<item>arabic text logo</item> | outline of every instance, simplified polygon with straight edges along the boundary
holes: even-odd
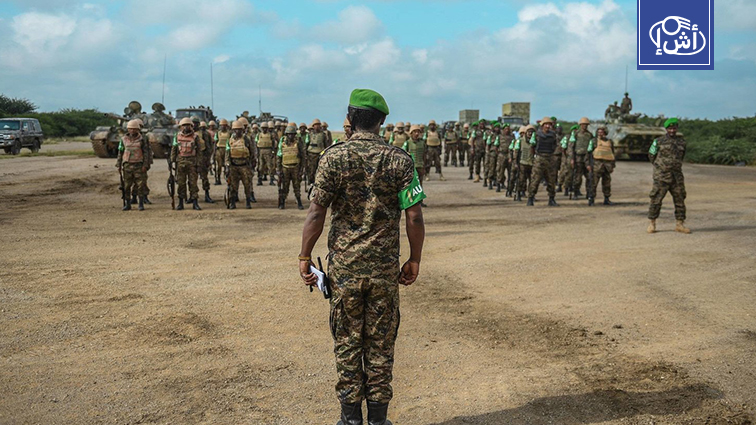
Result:
[[[654,24],[649,31],[649,35],[656,48],[656,55],[660,57],[664,53],[671,55],[677,55],[688,56],[695,55],[701,52],[706,48],[707,42],[705,34],[698,30],[698,25],[685,18],[677,16],[670,16],[665,19]],[[670,42],[674,43],[674,48],[667,48]],[[668,36],[665,41],[662,37],[662,32]]]

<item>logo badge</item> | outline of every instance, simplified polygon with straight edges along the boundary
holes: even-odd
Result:
[[[714,45],[714,0],[638,0],[638,70],[714,70]]]

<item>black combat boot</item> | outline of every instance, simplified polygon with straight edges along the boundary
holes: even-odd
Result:
[[[493,190],[493,180],[489,180],[488,188],[489,190]]]
[[[279,195],[278,209],[282,209],[281,210],[285,209],[285,199],[283,196]]]
[[[216,175],[215,180],[215,185],[221,185],[220,175]]]
[[[362,406],[362,402],[351,404],[347,404],[341,403],[341,419],[337,423],[337,425],[363,425]]]
[[[122,210],[122,211],[126,211],[131,210],[131,203],[129,202],[125,202],[123,207]]]
[[[548,206],[553,207],[557,207],[559,206],[555,200],[555,198],[553,197],[549,197],[549,199]]]
[[[569,197],[570,195],[569,188],[565,188],[564,191],[564,196],[565,196]]]
[[[252,208],[251,203],[251,198],[247,198],[246,201],[246,209],[250,209]]]
[[[594,206],[595,204],[595,202],[593,197],[588,197],[588,205],[590,206]]]
[[[138,203],[137,196],[136,194],[133,194],[130,202],[133,206],[134,205]]]
[[[176,210],[183,210],[184,208],[184,202],[183,198],[179,198],[179,202],[177,208],[176,206]]]
[[[258,175],[258,179],[257,186],[261,186],[263,185],[262,181],[263,183],[262,177]]]
[[[304,210],[304,207],[301,200],[301,197],[297,197],[296,199],[297,203],[297,208],[300,210]]]
[[[193,205],[193,209],[198,211],[201,210],[197,199],[193,199],[192,201]]]
[[[499,182],[497,185],[496,192],[499,193],[501,192],[501,185]]]
[[[556,191],[561,193],[562,191],[562,185],[560,185],[562,184],[558,185]]]
[[[573,199],[577,200],[578,199],[582,196],[583,196],[579,189],[573,194]]]
[[[143,198],[145,204],[150,205],[152,205],[152,202],[149,200],[147,195],[146,194]]]
[[[517,192],[515,196],[515,201],[520,202],[522,201],[521,194],[520,192]]]
[[[253,191],[250,195],[250,201],[251,203],[255,203],[257,202]]]
[[[473,180],[473,174],[471,171],[468,178],[468,180]]]
[[[209,190],[205,190],[205,202],[207,203],[211,203],[211,204],[215,203],[215,201],[211,199],[209,194]]]
[[[264,181],[268,181],[268,177],[266,173],[265,175],[264,173],[263,178],[262,180]]]
[[[138,202],[138,210],[140,211],[144,211],[144,197],[139,197]]]
[[[236,209],[236,203],[232,196],[229,202],[228,209]]]
[[[271,175],[270,181],[269,184],[270,186],[274,186],[276,184],[276,180],[274,176]]]
[[[603,204],[609,206],[614,205],[614,203],[610,201],[610,198],[608,197],[604,197],[604,201]]]
[[[392,425],[392,422],[387,419],[388,403],[382,404],[382,403],[367,401],[368,419],[368,425]]]
[[[534,197],[529,197],[527,202],[527,206],[534,206]]]

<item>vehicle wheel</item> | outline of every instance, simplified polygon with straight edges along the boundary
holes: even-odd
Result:
[[[20,153],[21,149],[21,142],[20,140],[16,140],[16,141],[12,148],[11,149],[11,154],[13,155],[17,155]]]
[[[5,147],[4,149],[3,147],[5,154],[10,154],[11,152],[11,148],[7,147]]]
[[[40,141],[37,139],[36,138],[33,142],[31,147],[30,148],[31,152],[34,153],[38,153],[40,150]]]

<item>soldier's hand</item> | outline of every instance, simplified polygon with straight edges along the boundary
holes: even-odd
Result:
[[[299,260],[299,266],[300,276],[306,285],[313,286],[317,284],[318,279],[316,275],[310,271],[310,267],[313,263],[310,261]]]
[[[571,166],[574,167],[575,167],[576,162],[575,162],[574,158],[572,161],[571,159]]]
[[[587,166],[586,168],[588,172],[593,172],[593,167],[591,166]]]
[[[144,173],[146,173],[148,169],[147,167],[143,166],[142,168],[141,166],[141,171]]]
[[[399,278],[399,283],[406,286],[412,285],[416,280],[418,276],[420,264],[414,261],[409,260],[402,266]]]

